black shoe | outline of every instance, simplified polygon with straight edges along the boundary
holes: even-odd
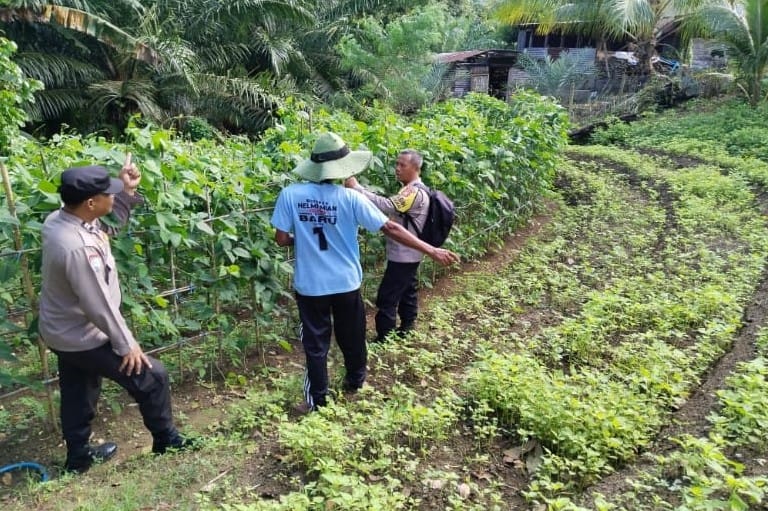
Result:
[[[317,411],[317,407],[311,405],[305,401],[301,401],[301,402],[293,406],[292,405],[292,410],[295,414],[300,416],[307,415],[316,411]]]
[[[153,442],[152,453],[157,454],[164,454],[168,452],[172,452],[184,450],[195,450],[199,448],[199,444],[196,439],[182,436],[177,433],[168,439],[160,440],[155,439]]]
[[[402,325],[396,329],[397,335],[400,338],[404,338],[410,335],[414,330],[414,324],[410,323],[412,324],[408,324]]]
[[[117,448],[117,444],[109,441],[97,446],[87,445],[83,447],[69,449],[67,455],[64,467],[65,471],[77,473],[84,473],[95,463],[99,463],[104,462],[110,459],[116,454]]]
[[[374,338],[373,342],[376,343],[383,344],[387,342],[393,338],[396,334],[396,330],[393,329],[385,333],[378,333],[376,337]]]
[[[367,383],[363,382],[356,384],[354,384],[346,380],[344,380],[342,384],[342,389],[343,393],[348,394],[355,394]]]

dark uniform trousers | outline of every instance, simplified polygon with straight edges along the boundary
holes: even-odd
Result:
[[[343,356],[346,373],[345,386],[352,388],[358,388],[362,386],[367,374],[367,349],[365,337],[365,311],[360,289],[350,292],[319,296],[307,296],[295,294],[301,322],[301,340],[306,356],[306,376],[304,390],[307,403],[313,408],[325,405],[329,384],[327,358],[330,347],[332,329]]]
[[[388,261],[383,278],[378,289],[376,302],[377,310],[375,321],[378,341],[383,341],[390,332],[396,329],[397,316],[399,315],[401,323],[400,330],[405,331],[412,329],[417,317],[418,310],[417,273],[420,262],[407,263]]]
[[[61,398],[61,417],[63,436],[69,449],[85,446],[91,434],[91,423],[95,415],[97,402],[100,394],[102,377],[108,378],[116,382],[130,394],[138,404],[145,425],[156,441],[163,442],[177,434],[173,424],[168,374],[162,362],[150,357],[152,370],[145,366],[140,374],[128,376],[118,370],[123,358],[112,351],[111,344],[108,342],[101,347],[87,351],[71,352],[54,351],[58,357],[59,379]]]

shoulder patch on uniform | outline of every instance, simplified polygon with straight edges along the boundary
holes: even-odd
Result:
[[[416,198],[418,190],[412,186],[405,186],[394,196],[390,198],[396,210],[401,213],[404,213],[410,210]]]
[[[98,251],[98,250],[87,247],[86,253],[88,260],[89,264],[94,271],[99,274],[104,271],[104,263],[102,255]]]

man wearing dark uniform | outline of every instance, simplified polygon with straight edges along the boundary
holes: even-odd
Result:
[[[62,173],[59,191],[64,205],[45,219],[42,232],[42,287],[40,299],[39,331],[43,340],[57,356],[61,402],[60,413],[67,454],[64,470],[83,473],[96,461],[105,461],[115,454],[118,446],[110,441],[100,445],[90,445],[91,425],[100,393],[102,377],[107,377],[125,388],[138,404],[145,425],[153,435],[153,452],[161,454],[172,448],[186,448],[190,443],[177,432],[172,417],[168,374],[161,362],[144,354],[120,312],[121,294],[117,270],[106,231],[113,235],[117,230],[100,223],[99,218],[114,211],[122,226],[129,220],[131,208],[144,201],[136,192],[141,176],[129,153],[118,179],[110,178],[106,169],[100,166],[70,168]]]
[[[375,322],[378,342],[386,340],[389,334],[395,330],[402,335],[413,329],[418,312],[417,271],[423,257],[422,253],[406,246],[389,237],[386,242],[387,265],[377,293]],[[406,149],[398,155],[395,170],[396,179],[405,186],[395,195],[388,197],[380,196],[367,190],[359,184],[356,178],[352,177],[345,181],[345,185],[363,194],[384,213],[414,234],[420,233],[426,221],[429,207],[429,196],[420,179],[420,173],[423,160],[420,154],[414,150]],[[398,314],[401,325],[397,326]]]

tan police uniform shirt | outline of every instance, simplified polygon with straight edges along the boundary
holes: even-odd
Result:
[[[61,209],[50,214],[45,220],[42,231],[42,287],[40,299],[39,331],[46,344],[54,350],[70,352],[91,350],[109,342],[117,355],[124,356],[137,344],[120,311],[121,295],[116,265],[110,247],[109,237],[102,231],[98,219],[89,225],[76,216]]]
[[[390,197],[383,197],[367,190],[359,185],[354,189],[363,194],[391,219],[404,226],[415,235],[417,234],[410,222],[406,226],[404,213],[408,213],[414,221],[417,229],[421,231],[426,221],[429,205],[429,195],[423,188],[414,185],[421,183],[421,179],[417,179],[408,185],[403,187],[397,194]],[[394,262],[409,263],[420,262],[424,255],[419,251],[406,246],[388,237],[386,241],[386,249],[387,259]]]

